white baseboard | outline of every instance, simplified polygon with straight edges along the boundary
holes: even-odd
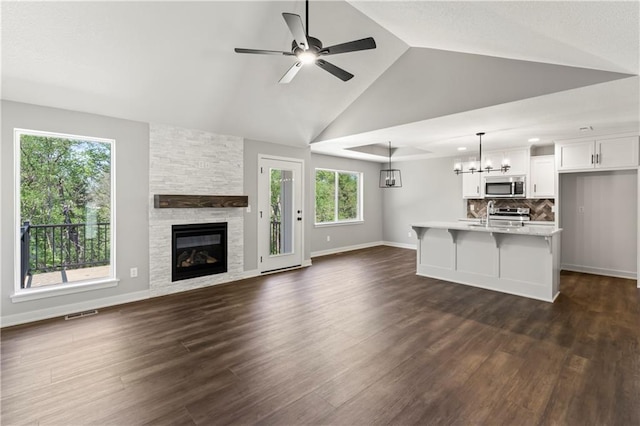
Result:
[[[417,248],[417,243],[400,243],[396,242],[384,241],[383,243],[384,245],[393,247],[409,249],[416,250]]]
[[[311,257],[318,257],[323,256],[345,252],[350,251],[362,249],[381,245],[385,244],[381,241],[376,241],[378,242],[373,242],[341,247],[319,251],[311,252]]]
[[[637,279],[637,273],[630,271],[624,271],[601,268],[578,265],[568,264],[561,264],[561,270],[593,274],[614,277],[618,278],[633,279]]]
[[[50,308],[22,313],[13,315],[9,315],[0,317],[0,327],[5,327],[27,323],[41,320],[54,318],[78,312],[106,307],[143,300],[150,298],[150,294],[148,290],[135,292],[83,302],[58,306]]]

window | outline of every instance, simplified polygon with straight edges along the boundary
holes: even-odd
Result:
[[[114,279],[114,212],[112,206],[115,185],[112,170],[114,155],[114,141],[110,140],[23,130],[15,130],[17,175],[18,213],[17,252],[19,256],[17,294],[62,287],[76,286]]]
[[[315,224],[332,224],[346,222],[362,221],[362,173],[358,172],[329,170],[325,169],[316,169],[315,184]]]

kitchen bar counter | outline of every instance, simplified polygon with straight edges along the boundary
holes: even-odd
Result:
[[[417,264],[417,275],[425,276],[551,302],[556,298],[559,292],[559,236],[562,230],[552,226],[486,227],[477,223],[461,222],[422,222],[411,225],[418,237]]]

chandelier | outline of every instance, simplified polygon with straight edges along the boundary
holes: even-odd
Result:
[[[475,135],[479,137],[479,158],[478,167],[476,167],[475,162],[465,171],[463,171],[462,164],[461,162],[456,162],[454,166],[454,171],[457,175],[467,173],[482,173],[484,172],[489,173],[493,171],[500,171],[503,173],[507,172],[510,168],[510,165],[508,163],[508,159],[503,159],[502,163],[499,168],[494,168],[490,162],[487,162],[483,169],[482,164],[482,136],[486,134],[483,132],[479,132]]]

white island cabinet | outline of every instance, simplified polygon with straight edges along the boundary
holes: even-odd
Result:
[[[417,262],[417,275],[459,283],[550,302],[553,302],[559,293],[560,270],[559,265],[560,250],[559,239],[561,230],[552,226],[524,226],[513,228],[491,227],[487,228],[476,223],[458,222],[424,222],[411,225],[418,237]]]

